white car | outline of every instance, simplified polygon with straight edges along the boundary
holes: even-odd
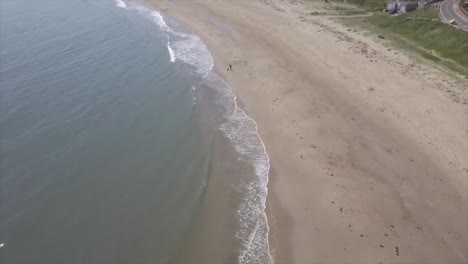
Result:
[[[449,24],[453,25],[457,25],[457,22],[453,19],[452,19],[448,21],[449,23]]]

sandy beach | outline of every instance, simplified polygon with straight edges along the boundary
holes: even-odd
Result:
[[[271,160],[271,168],[268,197],[271,251],[276,263],[468,263],[468,82],[430,63],[389,47],[387,41],[353,31],[325,17],[305,15],[314,10],[314,6],[294,1],[268,0],[146,0],[146,4],[151,5],[185,25],[203,40],[213,55],[216,69],[231,86],[246,112],[255,119]]]

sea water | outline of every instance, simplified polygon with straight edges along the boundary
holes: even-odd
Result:
[[[123,1],[31,1],[3,0],[1,4],[0,29],[0,144],[0,261],[4,263],[269,263],[268,224],[265,213],[269,160],[253,119],[236,106],[236,98],[226,83],[213,70],[213,60],[207,48],[199,38],[160,12],[135,3]]]

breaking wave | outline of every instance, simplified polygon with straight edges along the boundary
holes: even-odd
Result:
[[[174,50],[172,48],[170,45],[170,42],[168,42],[167,46],[170,57],[170,61],[174,63],[176,59]]]
[[[132,5],[125,8],[136,10],[151,19],[160,30],[166,33],[167,45],[170,62],[180,61],[194,67],[194,73],[201,77],[210,87],[216,89],[220,96],[217,102],[223,110],[224,121],[220,129],[233,145],[241,160],[253,166],[255,173],[255,177],[248,177],[239,188],[243,195],[237,213],[240,227],[235,237],[240,241],[241,247],[238,258],[239,264],[269,264],[274,263],[270,254],[268,235],[269,229],[265,208],[268,191],[267,187],[270,165],[265,146],[258,133],[256,122],[243,111],[237,104],[236,97],[227,83],[222,78],[212,71],[214,64],[211,54],[204,43],[195,35],[173,30],[166,22],[161,13],[139,5]],[[116,0],[116,6],[123,7],[120,3],[123,0]]]
[[[181,32],[175,31],[169,27],[160,12],[152,11],[150,15],[154,23],[158,26],[160,30],[164,31],[168,34],[174,54],[175,60],[179,60],[192,66],[196,69],[196,72],[205,76],[212,70],[214,65],[212,57],[205,44],[200,39],[198,36]]]
[[[242,199],[237,212],[239,220],[240,227],[237,233],[237,237],[240,241],[242,247],[238,257],[240,264],[269,264],[273,263],[272,257],[270,253],[269,242],[268,238],[269,228],[266,213],[266,200],[268,192],[267,184],[270,165],[269,158],[265,146],[258,133],[258,128],[256,122],[250,117],[237,105],[237,97],[232,91],[229,85],[220,77],[212,72],[207,79],[210,86],[218,90],[221,95],[217,103],[225,109],[224,117],[226,121],[222,124],[221,129],[231,142],[242,160],[253,166],[255,171],[255,177],[251,177],[244,181],[239,188],[243,195]]]
[[[121,8],[125,8],[127,7],[125,2],[122,0],[115,0],[115,2],[116,6]]]

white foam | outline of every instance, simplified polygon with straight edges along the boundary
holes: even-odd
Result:
[[[142,15],[149,15],[153,10],[150,9],[144,6],[138,4],[134,2],[128,2],[127,8],[125,9],[130,10],[134,10],[138,12]]]
[[[268,264],[273,262],[269,249],[268,234],[269,230],[267,218],[265,211],[266,207],[267,187],[270,164],[264,145],[257,131],[257,123],[237,106],[236,97],[226,82],[212,71],[214,64],[211,54],[206,46],[198,36],[175,31],[167,25],[163,17],[159,12],[153,11],[151,15],[156,25],[171,36],[171,47],[174,51],[175,58],[195,67],[197,73],[201,74],[211,82],[210,86],[220,90],[222,95],[221,104],[226,110],[225,117],[227,121],[222,125],[221,129],[230,140],[238,153],[255,168],[255,177],[251,178],[242,188],[245,195],[239,206],[238,213],[240,228],[236,235],[242,244],[242,249],[239,255],[239,263],[244,264],[257,263]]]
[[[253,263],[270,264],[274,262],[270,253],[268,237],[269,228],[267,217],[265,212],[266,206],[266,199],[268,192],[268,175],[270,167],[269,158],[266,151],[265,146],[259,135],[256,122],[245,113],[242,109],[237,106],[236,97],[226,82],[220,77],[213,73],[210,73],[208,78],[210,79],[210,86],[215,87],[221,92],[222,97],[218,103],[227,109],[225,115],[226,121],[220,128],[230,140],[243,161],[250,163],[255,169],[255,177],[250,177],[239,189],[244,194],[238,209],[238,215],[240,227],[236,235],[240,241],[242,246],[238,259],[240,264],[255,264]]]
[[[214,65],[212,57],[205,44],[196,36],[192,34],[188,34],[181,32],[175,31],[169,27],[160,12],[152,11],[150,16],[159,29],[164,31],[168,33],[168,37],[171,36],[172,43],[171,48],[174,52],[174,58],[180,60],[196,68],[196,72],[205,76],[212,70]]]
[[[125,8],[127,7],[126,3],[122,0],[115,0],[115,2],[116,6],[121,8]]]
[[[160,12],[154,11],[152,11],[150,15],[152,18],[152,19],[156,24],[159,28],[167,32],[171,32],[172,30],[166,23]]]
[[[238,260],[240,264],[272,264],[273,260],[270,253],[268,235],[269,229],[267,217],[265,212],[266,204],[268,177],[270,166],[269,159],[264,145],[257,131],[257,123],[237,106],[236,97],[226,82],[212,71],[214,64],[212,56],[205,44],[195,35],[176,31],[168,26],[161,13],[142,7],[137,7],[133,5],[127,9],[134,9],[147,16],[157,25],[160,30],[167,33],[168,49],[171,62],[179,60],[194,67],[196,73],[204,77],[211,87],[219,90],[221,94],[220,104],[226,111],[224,116],[226,121],[220,128],[233,144],[241,159],[251,164],[255,169],[255,177],[250,177],[240,188],[244,195],[238,209],[238,215],[240,226],[236,236],[240,240],[242,248],[239,253]],[[194,104],[198,102],[194,93]]]
[[[175,53],[176,58],[186,63],[195,67],[197,73],[201,74],[206,77],[207,74],[212,70],[214,65],[213,60],[210,53],[207,48],[204,44],[197,36],[184,34],[186,36],[176,36],[177,40],[173,42],[173,46]]]
[[[167,33],[168,45],[168,50],[171,57],[171,62],[175,62],[175,60],[179,60],[194,67],[195,69],[195,73],[199,74],[205,77],[212,70],[214,65],[212,57],[205,44],[195,35],[176,31],[169,27],[161,13],[136,4],[133,4],[126,9],[130,10],[135,10],[141,14],[150,18],[157,26],[161,30]],[[121,0],[115,0],[118,7],[123,7],[127,5]]]
[[[194,105],[197,104],[197,99],[198,101],[196,89],[194,85],[192,88],[193,101]]]
[[[174,50],[171,48],[170,43],[169,41],[167,45],[167,46],[170,57],[170,61],[173,63],[174,63],[176,59]]]

